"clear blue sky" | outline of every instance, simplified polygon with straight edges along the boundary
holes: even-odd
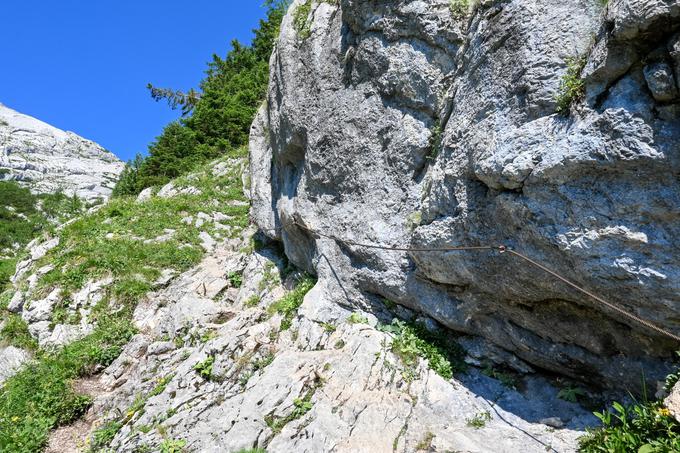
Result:
[[[139,152],[146,152],[147,146],[161,131],[164,125],[180,115],[165,104],[153,101],[148,94],[146,84],[185,90],[197,86],[213,53],[225,56],[233,38],[250,43],[253,29],[264,16],[263,0],[12,0],[2,0],[0,11],[0,103],[65,130],[69,130],[99,143],[126,161]]]

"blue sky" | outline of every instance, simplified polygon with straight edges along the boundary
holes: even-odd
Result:
[[[148,94],[146,84],[185,90],[197,86],[213,53],[225,55],[233,38],[249,43],[259,19],[264,17],[263,0],[59,0],[3,0],[0,12],[0,103],[63,129],[73,131],[104,146],[126,161],[139,152],[146,152],[147,146],[161,131],[164,125],[180,115],[165,104],[153,101]]]

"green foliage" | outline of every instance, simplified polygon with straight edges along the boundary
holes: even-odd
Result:
[[[210,380],[212,376],[212,372],[215,359],[215,355],[210,355],[203,361],[196,364],[193,368],[201,377],[207,380]]]
[[[568,115],[572,105],[583,97],[585,90],[584,80],[581,77],[581,73],[586,63],[586,59],[582,57],[576,57],[567,59],[567,71],[561,80],[556,98],[557,107],[556,112],[564,115]]]
[[[437,122],[431,131],[431,135],[429,141],[430,151],[426,159],[435,159],[439,153],[442,144],[443,134],[443,129],[440,122]]]
[[[231,272],[227,274],[227,279],[232,287],[236,288],[240,288],[242,285],[243,281],[243,277],[241,273],[239,272]]]
[[[293,25],[299,39],[304,40],[311,36],[311,23],[310,18],[312,6],[312,0],[307,0],[299,5],[298,5],[293,14]]]
[[[651,453],[658,452],[675,452],[680,451],[680,425],[672,416],[668,410],[664,408],[660,402],[648,402],[624,406],[619,403],[613,403],[613,411],[609,410],[595,414],[601,421],[603,425],[600,429],[592,430],[580,439],[580,451],[586,453],[604,452],[608,453],[631,452]]]
[[[249,308],[257,306],[260,302],[260,300],[261,300],[259,295],[253,295],[244,302],[244,306]]]
[[[466,419],[467,426],[472,427],[476,429],[480,429],[487,425],[485,424],[492,419],[491,415],[489,411],[487,411],[476,414],[471,418]]]
[[[500,371],[494,368],[488,363],[482,370],[482,374],[492,378],[498,380],[505,386],[509,388],[516,388],[517,383],[514,375],[509,373]]]
[[[277,313],[283,315],[280,328],[282,331],[289,329],[296,314],[304,299],[304,297],[313,287],[316,283],[316,279],[306,274],[298,283],[293,291],[291,291],[281,299],[270,306],[268,311],[271,314]]]
[[[454,372],[462,371],[466,368],[463,361],[464,351],[454,340],[444,335],[437,335],[430,332],[419,325],[405,323],[395,319],[390,326],[381,326],[381,330],[395,334],[391,347],[392,352],[399,357],[404,365],[411,370],[415,368],[420,358],[426,359],[430,368],[445,379],[449,379],[453,377]]]
[[[185,115],[181,120],[169,124],[162,133],[149,147],[149,154],[147,158],[138,157],[127,165],[114,191],[115,196],[139,194],[144,188],[165,184],[173,178],[193,170],[199,164],[219,156],[232,155],[235,150],[247,144],[251,123],[266,94],[269,74],[269,60],[287,4],[287,1],[269,1],[266,19],[261,21],[257,29],[251,46],[245,46],[237,41],[232,41],[232,48],[224,59],[216,55],[208,64],[205,78],[201,81],[199,91],[191,90],[187,93],[150,87],[153,99],[167,99],[172,107],[181,106]]]
[[[174,110],[181,107],[183,116],[189,114],[193,109],[200,99],[200,93],[199,93],[193,89],[191,89],[185,93],[179,90],[176,90],[154,87],[151,83],[147,84],[147,88],[150,92],[152,98],[157,101],[166,100],[170,108]]]

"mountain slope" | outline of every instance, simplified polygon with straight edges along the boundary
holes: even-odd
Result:
[[[0,177],[18,181],[36,193],[53,193],[61,190],[68,194],[75,194],[81,198],[90,201],[110,196],[114,184],[124,165],[117,157],[97,144],[73,133],[63,131],[34,118],[17,112],[0,103]]]

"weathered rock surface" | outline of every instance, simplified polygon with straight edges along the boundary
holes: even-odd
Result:
[[[320,232],[359,242],[425,248],[458,245],[506,245],[520,251],[628,311],[678,335],[680,298],[680,135],[677,82],[680,0],[611,0],[606,8],[594,1],[482,1],[467,19],[453,19],[447,0],[427,0],[312,2],[308,37],[295,31],[294,11],[304,2],[296,1],[285,19],[272,61],[269,95],[251,131],[252,216],[267,235],[284,242],[286,253],[295,264],[318,274],[328,301],[368,309],[385,298],[432,317],[454,331],[479,335],[533,365],[594,383],[634,389],[640,385],[640,368],[648,379],[663,379],[677,344],[587,298],[518,258],[493,252],[393,252],[343,244],[292,225],[294,221]],[[576,104],[570,116],[555,115],[556,97],[569,57],[584,57],[585,100]]]
[[[0,348],[0,385],[8,378],[12,376],[18,369],[30,359],[30,354],[23,350],[12,346],[4,346]]]
[[[375,320],[363,325],[346,322],[351,312],[326,299],[322,282],[309,292],[289,330],[279,332],[280,315],[269,316],[266,308],[284,294],[280,272],[284,265],[274,252],[266,249],[249,256],[240,252],[243,243],[235,241],[220,245],[197,267],[175,278],[168,286],[149,295],[135,312],[135,323],[139,331],[120,356],[101,376],[99,386],[108,390],[95,400],[93,412],[104,416],[97,427],[109,421],[123,422],[110,447],[115,452],[131,452],[146,448],[154,451],[166,440],[183,441],[186,451],[221,452],[261,447],[270,452],[389,452],[438,451],[513,452],[574,451],[583,427],[595,419],[579,406],[557,399],[557,390],[540,377],[526,377],[522,394],[474,371],[460,379],[444,380],[421,362],[413,369],[407,369],[390,350],[391,335],[375,329]],[[229,272],[242,272],[244,285],[237,289],[207,292],[214,282],[225,282]],[[198,373],[210,362],[209,378]],[[257,307],[248,306],[254,295],[259,302]],[[476,418],[483,421],[476,428],[471,421]]]
[[[73,133],[60,130],[29,116],[21,114],[0,104],[0,178],[16,180],[30,188],[37,193],[50,193],[62,190],[68,194],[75,194],[84,199],[91,201],[108,198],[124,165],[118,158],[100,146]]]

